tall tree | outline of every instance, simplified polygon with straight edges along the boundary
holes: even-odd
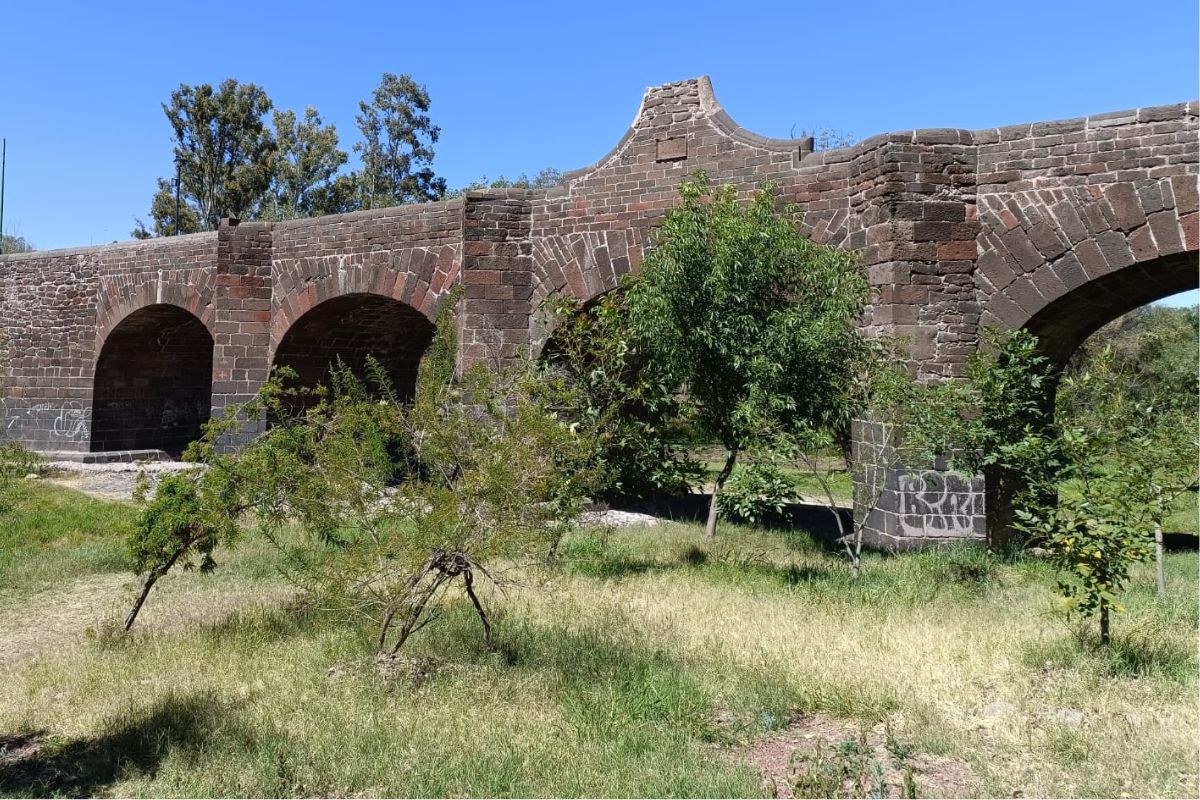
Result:
[[[223,216],[246,217],[254,214],[255,206],[269,186],[273,175],[276,143],[263,118],[273,106],[264,90],[253,84],[239,84],[235,79],[226,79],[216,90],[210,84],[180,85],[163,108],[173,131],[175,156],[181,177],[180,195],[189,212],[180,211],[179,232],[188,232],[189,215],[195,216],[195,230],[214,230]],[[174,198],[170,182],[161,178],[151,206],[152,230],[140,224],[133,234],[141,238],[150,235],[168,235],[174,233]]]
[[[32,243],[21,237],[8,234],[3,234],[0,238],[0,254],[8,254],[30,252],[35,249]]]
[[[277,219],[298,218],[342,210],[334,188],[338,170],[348,161],[347,153],[338,148],[338,137],[335,125],[324,125],[317,108],[307,107],[301,120],[292,110],[273,111],[272,119],[277,147],[274,175],[262,205],[261,216]]]
[[[440,130],[429,118],[430,99],[427,90],[406,74],[400,75],[384,72],[380,85],[373,91],[372,103],[361,102],[356,122],[364,140],[354,146],[362,160],[362,168],[355,177],[359,205],[365,209],[438,199],[446,193],[446,179],[435,176],[431,166],[434,155],[433,145],[438,141]]]
[[[749,205],[739,204],[734,186],[712,187],[702,172],[680,186],[681,205],[667,214],[642,265],[642,278],[630,290],[631,325],[648,357],[668,365],[698,408],[698,423],[726,449],[726,460],[716,479],[705,538],[715,537],[720,493],[740,454],[774,431],[840,426],[846,406],[841,395],[853,379],[852,366],[861,362],[863,342],[854,323],[864,308],[869,288],[853,254],[812,242],[797,231],[794,207],[780,213],[770,187],[756,192]]]

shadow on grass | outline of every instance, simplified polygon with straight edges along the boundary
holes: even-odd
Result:
[[[789,503],[781,516],[765,521],[759,526],[767,530],[782,531],[804,530],[810,534],[814,540],[828,547],[839,548],[834,541],[839,535],[838,525],[830,509],[822,505]],[[610,504],[613,509],[649,514],[679,522],[702,523],[706,521],[711,497],[710,493],[696,493],[682,496],[657,495],[640,501],[615,501]],[[848,509],[839,509],[838,513],[847,531],[852,530],[852,512]]]
[[[0,795],[32,797],[59,796],[81,797],[92,796],[118,780],[134,774],[154,775],[165,758],[172,753],[198,754],[218,727],[227,727],[227,709],[209,695],[176,696],[170,694],[145,710],[123,714],[105,723],[106,733],[90,738],[65,740],[42,731],[30,731],[0,735]]]
[[[636,555],[616,549],[589,549],[582,553],[574,553],[569,546],[564,552],[564,562],[574,573],[590,577],[616,579],[653,573],[688,572],[702,578],[715,579],[725,583],[761,580],[787,587],[830,578],[836,570],[824,564],[800,563],[778,564],[753,553],[743,553],[718,547],[712,551],[693,544],[673,558],[660,559]]]

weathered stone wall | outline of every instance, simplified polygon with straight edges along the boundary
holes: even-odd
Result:
[[[567,292],[587,301],[615,287],[621,275],[637,269],[653,229],[676,200],[679,181],[701,169],[747,195],[766,181],[776,182],[782,199],[800,206],[806,231],[816,240],[857,250],[876,294],[861,323],[872,333],[901,337],[907,344],[912,372],[926,381],[959,376],[978,345],[981,325],[1030,326],[1063,358],[1094,328],[1125,310],[1197,283],[1197,103],[979,131],[936,129],[884,134],[838,150],[811,152],[811,140],[770,140],[742,129],[721,109],[706,78],[648,88],[631,128],[611,152],[550,190],[484,190],[449,201],[273,224],[227,221],[214,233],[94,248],[0,257],[0,311],[10,376],[4,390],[5,435],[41,449],[82,451],[110,446],[90,435],[96,366],[104,343],[140,310],[166,304],[191,312],[212,335],[211,413],[252,396],[278,355],[307,375],[321,374],[330,355],[381,355],[402,384],[410,382],[414,360],[428,343],[429,325],[452,286],[461,283],[465,294],[458,313],[464,363],[507,356],[544,341],[547,329],[538,307],[548,296]],[[879,542],[976,536],[979,520],[963,522],[965,509],[978,509],[975,482],[944,485],[917,471],[875,475],[890,487],[885,510],[893,522],[872,528]],[[164,404],[161,420],[173,419],[165,400],[142,394],[138,425],[154,416],[154,403]],[[937,509],[954,507],[956,524],[940,524]]]
[[[1064,359],[1092,332],[1113,317],[1163,296],[1196,286],[1197,216],[1197,102],[975,132],[979,155],[980,231],[977,241],[979,254],[975,280],[985,324],[1030,328],[1050,342],[1056,356]]]
[[[146,242],[0,256],[0,321],[7,374],[3,399],[5,436],[45,451],[84,451],[90,446],[93,380],[100,347],[118,323],[139,308],[166,303],[188,310],[209,328],[212,323],[212,270],[218,235],[202,234]]]

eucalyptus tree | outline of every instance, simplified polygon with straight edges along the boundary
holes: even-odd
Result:
[[[446,179],[436,176],[432,168],[434,148],[441,130],[429,117],[430,99],[427,89],[408,75],[385,72],[379,85],[373,92],[371,102],[361,101],[356,123],[364,139],[353,147],[361,157],[362,167],[354,176],[359,205],[365,209],[438,199],[446,193]]]

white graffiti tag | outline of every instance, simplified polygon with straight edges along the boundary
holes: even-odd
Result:
[[[91,408],[72,401],[60,406],[50,403],[39,403],[25,408],[6,406],[5,411],[6,418],[5,431],[10,435],[19,435],[22,430],[35,430],[48,428],[51,435],[57,439],[64,439],[75,442],[86,441],[90,435],[90,426]]]
[[[53,423],[52,430],[53,435],[58,438],[63,438],[73,441],[81,441],[86,440],[90,437],[89,421],[91,414],[91,408],[72,407],[68,405],[61,408]]]
[[[928,470],[923,472],[902,474],[898,480],[899,519],[903,535],[926,537],[958,537],[973,535],[978,521],[984,513],[984,495],[978,480],[958,473]]]

